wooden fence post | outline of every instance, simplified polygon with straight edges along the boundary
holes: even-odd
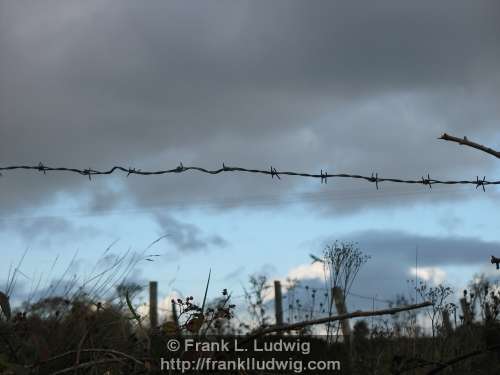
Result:
[[[468,325],[472,323],[472,318],[470,308],[468,303],[467,302],[466,298],[461,298],[460,301],[460,303],[464,320],[464,324],[467,325]]]
[[[155,281],[150,281],[149,286],[149,309],[150,327],[151,329],[155,329],[158,325],[158,283]]]
[[[276,325],[279,325],[278,326],[283,324],[283,318],[282,299],[282,295],[281,284],[279,280],[275,280],[277,281],[274,281],[275,301],[275,311]]]
[[[442,311],[442,319],[443,329],[446,335],[447,335],[451,334],[452,330],[452,326],[450,321],[449,312],[449,311],[445,309],[443,310]]]
[[[176,330],[178,331],[179,329],[179,323],[178,318],[177,309],[175,301],[172,301],[172,319],[175,325]]]
[[[342,289],[339,287],[333,287],[332,290],[332,295],[334,299],[336,307],[337,314],[341,315],[343,314],[347,314],[347,310],[343,293]],[[350,326],[349,319],[341,320],[341,325],[344,342],[349,342],[350,340],[351,331]]]

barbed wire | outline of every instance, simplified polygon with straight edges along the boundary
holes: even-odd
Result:
[[[175,168],[171,169],[147,171],[130,167],[114,166],[108,170],[84,169],[61,167],[53,167],[47,166],[40,162],[38,165],[16,165],[0,167],[0,176],[2,176],[2,172],[17,170],[24,170],[37,171],[45,174],[48,172],[64,172],[75,173],[87,177],[91,180],[92,176],[109,175],[119,172],[125,173],[128,178],[131,175],[148,176],[181,173],[191,171],[195,171],[213,175],[216,175],[227,172],[238,172],[269,175],[273,178],[281,179],[281,176],[294,176],[320,179],[321,183],[327,183],[329,178],[342,178],[362,180],[373,183],[379,190],[379,183],[386,182],[410,184],[420,184],[432,188],[432,185],[453,185],[462,184],[475,185],[476,189],[480,187],[485,191],[485,186],[490,185],[500,185],[500,180],[488,181],[484,175],[482,179],[477,175],[475,179],[469,180],[443,180],[431,178],[429,174],[418,179],[387,178],[378,176],[378,173],[373,172],[370,176],[356,174],[340,173],[333,174],[321,169],[319,174],[290,171],[278,171],[275,167],[271,166],[268,170],[260,169],[250,169],[241,167],[227,166],[223,163],[222,168],[212,170],[195,166],[185,166],[181,163]]]
[[[314,287],[306,285],[302,285],[298,284],[287,290],[289,291],[295,288],[302,289],[308,291],[312,293],[319,291],[323,294],[327,295],[329,296],[331,292],[331,288],[319,287]],[[371,300],[377,301],[377,302],[389,304],[394,302],[393,301],[385,299],[381,299],[375,296],[369,296],[349,291],[345,293],[350,296],[362,299]]]

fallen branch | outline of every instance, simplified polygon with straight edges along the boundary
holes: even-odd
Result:
[[[445,362],[437,367],[428,372],[427,375],[433,375],[438,373],[442,371],[448,367],[472,357],[479,355],[484,354],[490,351],[500,350],[500,345],[495,345],[483,349],[479,349],[462,355],[456,357],[450,360]]]
[[[493,149],[477,143],[475,142],[469,141],[465,136],[462,138],[457,137],[443,133],[439,139],[459,143],[460,145],[464,145],[480,150],[496,157],[496,158],[500,158],[500,151],[497,151]]]
[[[415,370],[422,369],[429,366],[442,366],[443,364],[442,362],[432,361],[427,360],[423,358],[419,358],[415,357],[416,358],[410,358],[405,362],[408,363],[417,363],[415,364],[417,365],[409,367],[407,364],[408,367],[403,368],[399,370],[395,370],[394,373],[396,375],[400,375],[411,371],[415,374]]]
[[[350,313],[310,320],[289,324],[268,327],[257,331],[250,336],[250,339],[256,337],[271,333],[301,329],[308,326],[321,324],[354,318],[363,317],[367,317],[385,315],[392,315],[397,313],[421,308],[431,306],[433,302],[424,302],[422,303],[416,304],[393,308],[370,311],[360,311],[360,310]]]
[[[112,363],[122,362],[124,360],[120,358],[107,358],[109,359],[105,359],[99,360],[86,362],[81,364],[66,368],[52,373],[52,375],[59,375],[68,373],[77,370],[89,367],[97,366]]]
[[[79,353],[98,353],[109,354],[121,357],[124,359],[127,359],[136,364],[141,366],[145,366],[145,364],[139,360],[132,356],[122,352],[112,349],[81,349]],[[58,355],[31,366],[29,367],[37,367],[73,354],[78,354],[78,350],[72,350]]]

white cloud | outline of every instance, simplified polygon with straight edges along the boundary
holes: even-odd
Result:
[[[289,281],[292,280],[299,280],[297,281],[314,279],[323,280],[324,278],[324,272],[323,265],[320,263],[316,262],[312,264],[302,264],[289,270],[287,274],[284,278],[275,278],[275,280],[280,280],[282,287],[282,292],[285,293],[287,292],[287,288],[290,284]],[[272,284],[271,287],[266,290],[264,294],[264,301],[266,302],[274,300],[274,288]]]
[[[287,277],[291,279],[322,279],[324,278],[324,268],[322,263],[316,262],[312,264],[303,264],[291,269],[288,274]]]
[[[184,298],[178,293],[174,291],[163,298],[159,300],[158,307],[158,320],[160,324],[165,321],[172,319],[172,300],[176,300],[179,298]],[[145,318],[144,322],[147,326],[149,323],[149,302],[144,302],[136,308],[138,314],[143,318]]]
[[[430,281],[432,283],[436,285],[442,283],[446,278],[446,272],[442,269],[438,267],[424,267],[416,269],[415,267],[410,267],[409,274],[413,276],[417,275],[417,277],[426,281]]]

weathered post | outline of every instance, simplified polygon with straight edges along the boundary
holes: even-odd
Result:
[[[351,343],[351,330],[350,323],[349,319],[345,319],[340,321],[340,326],[342,331],[344,346],[345,344],[347,359],[347,364],[350,369],[353,353],[353,346]],[[335,303],[337,314],[340,315],[347,314],[347,308],[345,302],[344,294],[342,288],[338,287],[334,287],[332,290],[332,296]]]
[[[177,332],[179,329],[179,323],[178,319],[177,308],[175,303],[176,302],[172,300],[172,320],[175,325],[175,328]]]
[[[347,314],[347,310],[343,293],[342,289],[339,287],[334,287],[332,289],[332,293],[335,303],[338,315]],[[344,342],[349,342],[351,333],[350,324],[348,319],[340,321],[343,336]]]
[[[282,299],[282,295],[281,284],[279,280],[275,280],[277,281],[274,281],[275,301],[275,311],[276,325],[279,325],[278,326],[283,324],[283,318]]]
[[[462,311],[464,321],[464,325],[468,325],[471,324],[472,320],[472,317],[469,305],[465,297],[460,299],[460,303]]]
[[[150,327],[151,329],[155,329],[158,325],[158,283],[155,281],[150,281],[149,286],[149,309]]]
[[[442,322],[444,333],[447,335],[451,334],[452,330],[452,326],[450,321],[449,312],[447,309],[443,309],[445,310],[442,310]]]

